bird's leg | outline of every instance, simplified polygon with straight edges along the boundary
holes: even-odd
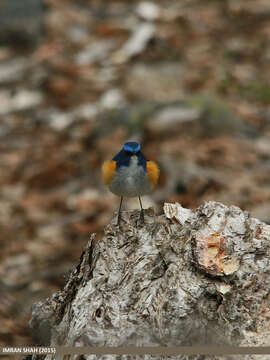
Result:
[[[144,222],[144,208],[143,210],[141,199],[139,195],[138,199],[139,197],[140,207],[141,207],[140,214],[140,220],[143,224]]]
[[[123,198],[123,196],[121,196],[121,198],[118,212],[117,225],[118,227],[120,225],[121,217],[121,209]]]

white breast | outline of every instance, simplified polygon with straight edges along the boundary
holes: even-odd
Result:
[[[138,159],[135,155],[131,157],[129,166],[123,166],[118,169],[115,176],[113,180],[109,186],[110,190],[117,195],[121,196],[130,197],[134,197],[142,195],[149,193],[152,189],[152,185],[148,179],[148,177],[142,165],[138,165]]]

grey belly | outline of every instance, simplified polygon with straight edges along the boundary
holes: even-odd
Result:
[[[152,191],[152,184],[149,182],[148,177],[143,168],[134,172],[127,168],[123,167],[117,172],[109,186],[109,189],[115,194],[119,196],[130,197],[134,197],[144,195]]]

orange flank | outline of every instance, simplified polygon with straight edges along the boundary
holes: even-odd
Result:
[[[146,167],[149,179],[153,185],[156,185],[158,181],[159,177],[160,170],[159,169],[158,165],[153,161],[147,161],[146,163]]]
[[[102,167],[102,171],[105,184],[108,185],[111,181],[115,173],[116,167],[116,161],[107,161],[103,163]]]

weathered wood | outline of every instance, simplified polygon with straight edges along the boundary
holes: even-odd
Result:
[[[43,344],[55,346],[118,346],[122,345],[153,346],[222,344],[255,346],[270,345],[270,227],[234,206],[228,207],[218,202],[207,202],[192,212],[182,208],[179,204],[165,204],[165,215],[156,216],[151,208],[145,212],[145,223],[142,227],[138,222],[139,211],[124,212],[121,227],[114,226],[114,221],[106,227],[104,237],[97,242],[93,234],[83,253],[79,263],[72,273],[63,291],[55,294],[44,303],[34,305],[31,323],[33,331]],[[138,357],[139,358],[156,359],[160,357]],[[173,358],[186,359],[189,357],[179,356]],[[93,355],[86,359],[97,359]],[[116,359],[116,355],[109,358]]]

